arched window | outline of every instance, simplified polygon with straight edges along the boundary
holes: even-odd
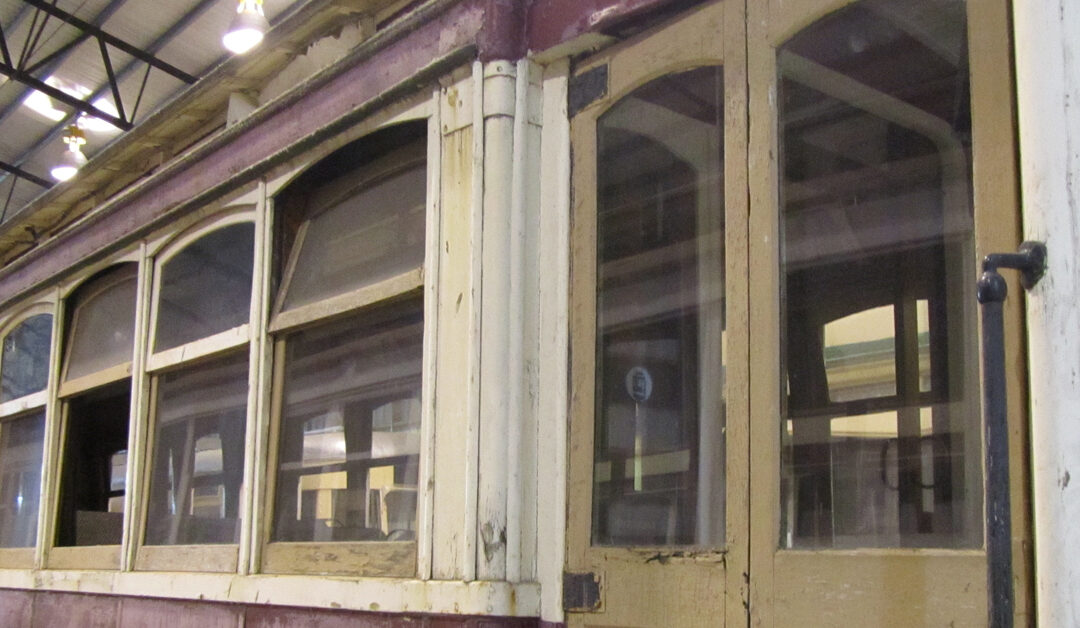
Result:
[[[297,554],[319,552],[318,544],[370,541],[407,542],[386,544],[389,548],[367,548],[369,566],[371,553],[403,556],[415,551],[417,482],[420,445],[421,365],[423,338],[423,270],[426,209],[426,122],[393,126],[351,143],[311,167],[276,197],[281,278],[270,328],[275,338],[275,402],[274,487],[270,541],[264,553],[264,571],[295,571]],[[307,562],[323,572],[354,573],[362,562],[346,560],[334,565]],[[400,575],[413,575],[416,566],[409,559],[391,567]]]
[[[141,523],[143,538],[135,565],[140,569],[174,568],[209,571],[234,571],[241,526],[249,386],[249,343],[255,238],[254,212],[249,208],[240,208],[203,223],[174,242],[156,258],[150,353],[147,362],[152,382],[146,516]],[[170,551],[171,546],[187,546],[180,555]]]
[[[36,306],[17,320],[3,335],[0,363],[0,498],[0,548],[32,548],[37,542],[46,415],[45,409],[53,328],[53,318],[50,306]],[[5,555],[5,567],[30,567],[33,563],[31,553],[16,556]]]
[[[80,285],[67,299],[68,318],[64,336],[64,352],[60,390],[66,413],[59,504],[55,544],[59,547],[117,545],[121,544],[125,509],[127,458],[131,401],[131,366],[133,358],[137,283],[137,263],[124,263],[104,270]]]

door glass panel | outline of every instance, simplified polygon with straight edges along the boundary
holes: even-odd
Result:
[[[655,79],[619,101],[599,119],[597,129],[597,300],[596,409],[592,542],[596,545],[661,545],[720,546],[724,532],[724,240],[722,144],[723,131],[722,68],[704,67]]]
[[[864,0],[824,18],[792,39],[780,49],[781,212],[784,374],[787,383],[782,424],[782,547],[975,547],[981,542],[981,465],[973,277],[970,128],[965,3],[919,2],[898,11],[896,3]]]

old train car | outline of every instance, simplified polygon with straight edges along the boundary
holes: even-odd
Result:
[[[308,0],[276,23],[257,52],[227,60],[62,182],[0,221],[0,624],[8,626],[869,626],[1076,625],[1080,582],[1068,567],[1080,540],[1073,523],[1080,501],[1069,481],[1080,438],[1067,419],[1077,400],[1075,285],[1080,68],[1080,9],[995,0]],[[1024,238],[1047,243],[1046,277],[1028,293],[1007,270],[1003,381],[985,384],[991,352],[975,291],[985,255],[1015,251]],[[1008,417],[1005,480],[987,480],[983,417],[996,410]],[[1005,495],[1011,525],[995,557],[986,505]]]

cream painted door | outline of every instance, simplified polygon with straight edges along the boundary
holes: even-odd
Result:
[[[570,90],[573,161],[571,332],[572,380],[566,618],[571,626],[746,625],[748,390],[746,267],[747,199],[745,177],[746,113],[744,14],[741,3],[711,2],[610,48],[576,68]]]
[[[988,252],[1014,250],[1019,242],[1006,2],[997,0],[752,0],[748,8],[750,250],[750,414],[751,626],[974,626],[986,624],[986,606],[978,317],[974,286],[980,258]],[[1018,625],[1026,624],[1030,602],[1023,390],[1019,378],[1011,382],[1013,529]],[[1012,326],[1007,341],[1016,379],[1022,374],[1020,326]],[[1008,302],[1007,319],[1022,321],[1017,297]]]
[[[1014,250],[1019,239],[1006,0],[731,0],[700,6],[608,49],[576,67],[569,92],[573,154],[570,466],[566,605],[572,626],[966,626],[986,623],[978,315],[974,292],[979,259],[988,252]],[[1031,600],[1023,368],[1010,372],[1014,560],[1017,624],[1027,623]],[[1024,349],[1019,328],[1007,330],[1007,354],[1020,366]],[[1007,302],[1007,319],[1021,321],[1020,298]]]

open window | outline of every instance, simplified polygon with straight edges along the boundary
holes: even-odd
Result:
[[[243,208],[199,225],[170,245],[156,260],[149,365],[151,380],[146,499],[141,519],[141,540],[135,564],[139,570],[234,571],[237,565],[241,523],[249,381],[249,337],[255,237],[252,209]]]
[[[37,543],[44,450],[47,389],[53,329],[52,306],[41,305],[31,308],[0,329],[2,340],[2,354],[0,358],[0,496],[0,566],[8,568],[31,568],[34,563],[34,548]]]
[[[341,148],[311,167],[275,198],[278,249],[283,268],[270,327],[274,340],[273,477],[263,571],[412,576],[415,572],[416,508],[420,439],[423,302],[422,297],[426,202],[426,122],[411,122],[381,130]]]
[[[119,568],[126,503],[126,481],[131,399],[131,370],[133,351],[137,281],[137,263],[123,263],[103,270],[79,286],[67,299],[60,395],[64,415],[59,492],[54,545],[49,554],[49,566],[61,567]]]

